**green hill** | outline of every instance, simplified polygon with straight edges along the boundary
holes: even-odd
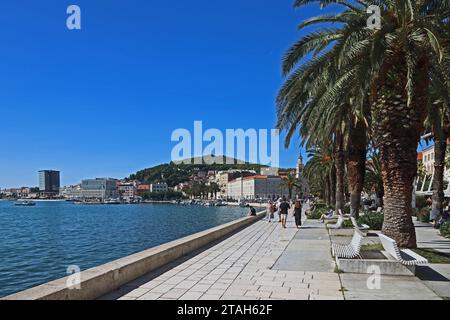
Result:
[[[231,158],[222,157],[222,164],[206,164],[203,158],[202,160],[202,164],[194,164],[194,161],[200,159],[190,159],[187,161],[182,161],[185,163],[176,163],[172,162],[168,164],[164,164],[139,171],[137,173],[130,175],[129,179],[132,180],[136,179],[145,183],[152,183],[162,181],[162,175],[170,187],[173,187],[182,182],[188,181],[190,176],[196,172],[201,171],[224,171],[233,169],[242,170],[253,170],[259,173],[261,169],[268,166],[258,165],[260,164],[242,163],[238,163],[238,160]],[[216,160],[218,163],[218,157],[211,156],[206,158],[207,160],[212,159]],[[226,159],[230,163],[234,164],[226,164]]]

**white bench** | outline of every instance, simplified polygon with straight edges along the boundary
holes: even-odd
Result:
[[[344,222],[345,220],[343,216],[339,215],[336,224],[327,224],[326,227],[330,229],[342,229],[343,227]]]
[[[379,237],[383,246],[387,253],[388,253],[394,258],[404,265],[409,266],[423,265],[428,264],[428,260],[425,258],[408,249],[399,249],[398,245],[397,245],[396,241],[382,234],[379,234]]]
[[[352,259],[358,257],[360,258],[360,252],[362,245],[362,241],[364,237],[364,235],[357,229],[356,228],[351,242],[349,245],[345,245],[332,243],[332,253],[334,257]]]
[[[357,221],[356,218],[352,217],[350,218],[352,223],[355,228],[359,230],[366,231],[370,229],[370,226],[369,226],[365,224],[363,224],[360,226]]]
[[[344,214],[341,209],[338,209],[338,211],[339,215],[343,217],[343,218],[347,218],[351,216],[348,214]]]

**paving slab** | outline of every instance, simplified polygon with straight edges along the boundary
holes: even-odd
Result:
[[[353,230],[333,230],[331,237],[323,224],[317,221],[306,220],[301,229],[297,230],[290,214],[287,230],[276,222],[260,221],[223,240],[201,251],[181,259],[159,270],[134,281],[107,295],[102,299],[142,300],[169,299],[190,300],[256,300],[260,299],[293,300],[334,300],[413,299],[432,300],[450,296],[450,265],[432,265],[427,269],[421,269],[419,277],[382,276],[380,290],[370,290],[367,285],[368,275],[334,273],[335,264],[331,252],[331,241],[350,243]],[[434,229],[418,225],[419,247],[437,247],[441,250],[447,250],[450,246],[444,238],[439,238]],[[364,243],[377,243],[378,237],[367,237]]]
[[[328,233],[323,224],[317,221],[306,221],[302,229],[297,233],[273,268],[278,270],[297,271],[311,271],[334,272],[335,266],[334,258],[332,258],[330,240]]]
[[[344,295],[346,300],[441,300],[439,296],[437,295],[422,282],[418,278],[411,276],[381,276],[380,281],[380,287],[372,289],[372,285],[368,286],[368,280],[370,284],[374,283],[368,279],[371,275],[355,274],[347,274],[345,273],[340,275],[342,284],[345,289]]]

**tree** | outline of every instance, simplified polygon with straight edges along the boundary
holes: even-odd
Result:
[[[431,216],[435,217],[435,221],[439,221],[444,211],[444,181],[445,165],[447,153],[447,140],[450,136],[450,124],[446,112],[446,108],[437,101],[437,103],[433,103],[431,107],[433,111],[427,119],[433,133],[434,147],[434,171],[432,183],[432,188],[433,192],[432,197],[432,212]],[[438,227],[438,224],[434,225]]]
[[[377,206],[382,207],[383,205],[384,189],[382,177],[381,166],[379,155],[377,152],[373,152],[372,157],[369,161],[367,166],[366,173],[366,188],[368,192],[375,190],[377,201]]]
[[[286,188],[288,190],[289,198],[289,199],[293,199],[293,193],[294,189],[299,189],[300,187],[298,180],[293,174],[289,173],[286,178],[286,179],[283,180],[281,184],[282,188]]]
[[[335,168],[332,156],[332,149],[330,145],[322,147],[317,147],[308,150],[308,154],[309,160],[306,165],[303,172],[304,177],[307,179],[312,193],[320,193],[322,200],[323,198],[328,205],[335,204],[335,199],[332,195],[335,189]]]
[[[221,189],[217,183],[213,182],[210,185],[210,192],[214,195],[214,199],[217,199],[217,193],[221,191]]]
[[[286,115],[286,122],[301,122],[305,115],[304,109],[314,105],[323,113],[327,105],[333,109],[343,104],[346,93],[350,93],[356,107],[362,106],[367,97],[370,109],[371,129],[375,146],[379,151],[385,203],[383,233],[395,239],[401,247],[416,247],[416,238],[411,213],[413,182],[417,168],[417,147],[425,118],[429,110],[429,91],[431,82],[440,82],[440,86],[448,93],[448,53],[449,35],[448,22],[450,2],[430,0],[412,1],[408,0],[402,1],[380,0],[372,2],[380,7],[382,19],[381,30],[371,30],[367,28],[368,15],[365,1],[327,0],[295,0],[295,6],[299,7],[311,3],[318,3],[324,6],[331,4],[341,5],[343,9],[339,13],[308,19],[301,23],[300,28],[323,23],[338,23],[337,27],[326,27],[309,33],[292,46],[284,59],[283,70],[287,78],[277,105]],[[310,52],[312,57],[305,63],[299,64]],[[322,119],[333,119],[327,114]]]
[[[348,183],[350,194],[350,213],[352,217],[359,218],[359,211],[361,204],[361,196],[364,186],[367,155],[367,125],[356,117],[354,119],[350,119],[348,140],[347,145],[347,152],[348,156],[347,161],[347,169]]]

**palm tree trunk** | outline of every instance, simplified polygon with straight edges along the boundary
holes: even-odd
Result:
[[[336,173],[336,203],[335,201],[336,207],[336,211],[341,210],[343,213],[344,209],[344,187],[345,161],[345,157],[343,145],[343,138],[342,133],[338,132],[336,134],[336,150],[335,159]]]
[[[330,194],[330,200],[329,204],[330,206],[332,205],[334,206],[336,202],[336,168],[334,164],[331,167],[331,169],[329,177],[330,181],[329,183],[330,189],[329,188]]]
[[[435,155],[434,172],[434,176],[432,184],[433,191],[432,200],[432,212],[431,216],[434,217],[434,221],[439,221],[443,213],[444,207],[444,181],[445,161],[447,145],[446,137],[441,134],[440,137],[435,137]]]
[[[327,175],[324,180],[323,185],[324,186],[323,191],[323,198],[328,207],[330,204],[330,180],[329,175]]]
[[[350,195],[350,212],[352,217],[359,218],[359,211],[361,203],[361,195],[364,185],[366,165],[367,145],[366,127],[360,120],[356,125],[352,123],[350,125],[348,144],[347,148],[348,152],[347,172],[348,178],[348,184]]]
[[[417,246],[415,229],[412,218],[412,205],[413,183],[417,170],[417,147],[420,140],[420,134],[423,130],[423,124],[426,114],[428,83],[428,68],[425,54],[417,62],[414,83],[418,83],[414,89],[414,97],[408,106],[406,90],[407,84],[406,62],[403,54],[399,53],[388,63],[384,63],[380,69],[378,78],[375,79],[371,94],[372,103],[373,134],[380,151],[380,158],[385,196],[384,197],[384,218],[383,233],[397,241],[400,247],[414,248]]]

